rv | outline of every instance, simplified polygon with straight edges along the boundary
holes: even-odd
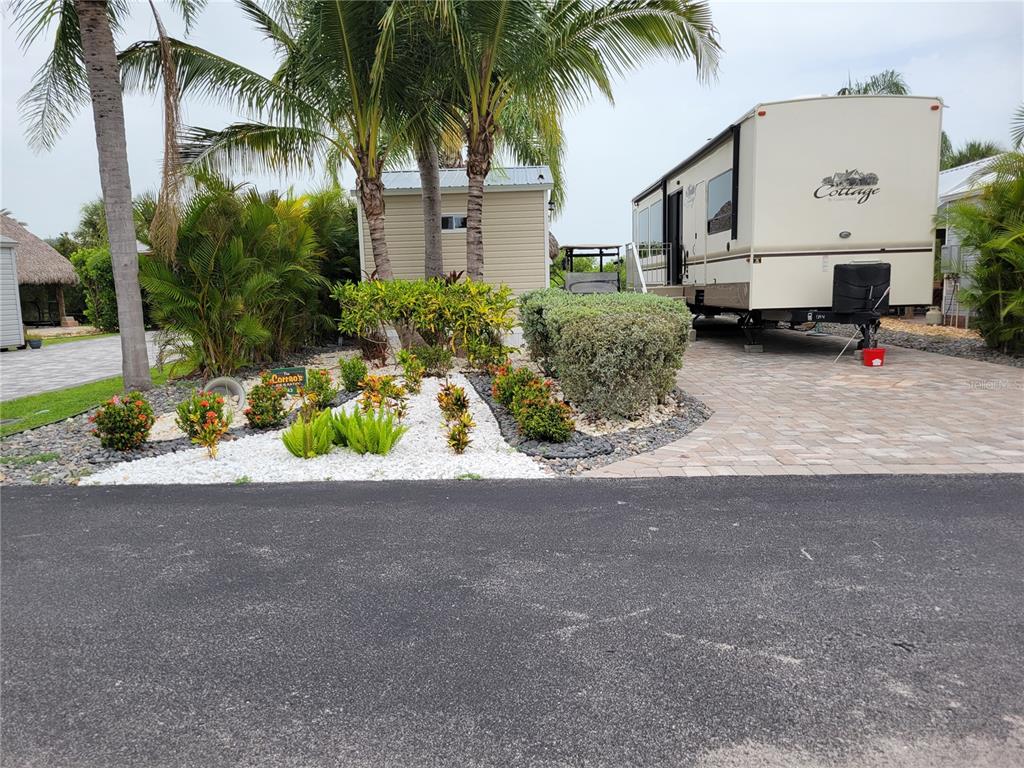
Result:
[[[862,330],[862,346],[870,346],[881,315],[890,306],[931,304],[934,251],[933,220],[938,181],[942,104],[938,98],[906,96],[838,96],[805,98],[759,104],[633,198],[633,236],[631,266],[640,289],[684,299],[695,313],[710,316],[726,312],[738,314],[752,346],[765,323],[830,321],[855,323]]]

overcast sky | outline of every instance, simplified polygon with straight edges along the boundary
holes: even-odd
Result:
[[[846,82],[889,68],[903,72],[914,94],[942,97],[945,101],[944,126],[955,144],[974,138],[1008,143],[1010,115],[1024,97],[1024,3],[765,3],[713,3],[714,18],[724,50],[718,79],[707,86],[696,83],[692,65],[655,64],[619,82],[614,107],[599,99],[566,119],[568,194],[564,211],[551,228],[561,242],[624,242],[630,234],[630,198],[758,102],[811,94],[832,93]],[[2,113],[0,203],[45,238],[75,227],[80,206],[100,193],[91,112],[87,106],[52,152],[36,155],[27,147],[16,104],[47,52],[45,39],[23,53],[5,16],[2,37]],[[265,73],[273,69],[269,49],[230,2],[212,0],[193,33],[192,41]],[[162,145],[160,105],[156,97],[127,97],[126,119],[133,192],[156,189]],[[216,128],[237,117],[216,106],[189,102],[184,109],[185,123]],[[119,45],[154,37],[154,26],[146,4],[138,3]],[[317,186],[317,178],[252,178],[261,189]],[[174,12],[159,5],[171,34],[182,34]]]

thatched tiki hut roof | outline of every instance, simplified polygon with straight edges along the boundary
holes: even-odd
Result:
[[[41,239],[32,234],[22,225],[7,214],[0,214],[0,235],[16,242],[15,247],[18,281],[22,285],[76,285],[79,281],[75,270],[70,261]]]

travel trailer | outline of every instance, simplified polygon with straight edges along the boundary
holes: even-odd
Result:
[[[752,345],[764,323],[822,321],[851,322],[861,327],[863,346],[874,346],[874,330],[888,306],[931,304],[934,252],[933,222],[939,167],[942,103],[938,98],[907,96],[838,96],[805,98],[759,104],[633,198],[632,281],[643,290],[683,298],[695,313],[711,316],[725,312],[737,313]]]

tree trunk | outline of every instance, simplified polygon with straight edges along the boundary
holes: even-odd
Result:
[[[484,183],[491,166],[494,144],[493,136],[485,123],[475,138],[469,137],[467,149],[467,161],[466,165],[468,181],[467,206],[466,243],[467,275],[474,280],[482,280],[484,275],[484,244],[482,220],[483,210]]]
[[[116,53],[105,2],[101,0],[73,0],[79,19],[81,41],[93,108],[100,177],[111,255],[120,333],[123,379],[126,390],[147,390],[152,387],[138,275],[138,258],[132,204],[121,87]]]
[[[362,208],[368,224],[376,275],[380,279],[389,280],[394,278],[385,235],[385,206],[383,194],[383,184],[380,177],[382,163],[378,162],[378,166],[372,176],[367,173],[368,165],[367,157],[360,157],[360,168],[357,172],[357,188]]]
[[[416,155],[421,181],[425,252],[424,273],[427,278],[443,276],[444,270],[441,229],[441,195],[437,146],[431,141],[421,143],[417,142]]]

